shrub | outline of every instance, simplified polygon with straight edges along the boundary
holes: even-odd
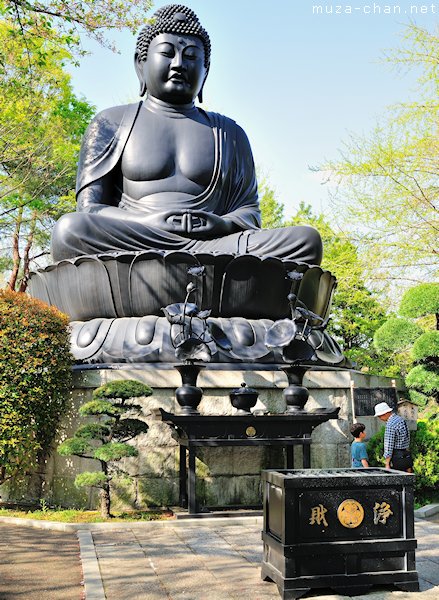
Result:
[[[423,330],[415,323],[406,319],[398,318],[392,318],[387,321],[375,332],[374,339],[374,344],[379,352],[384,352],[393,353],[402,351],[408,348],[419,336]]]
[[[34,468],[46,455],[54,438],[60,417],[63,412],[71,384],[71,373],[72,359],[69,350],[68,318],[56,309],[26,295],[8,290],[0,290],[0,483],[22,475]]]
[[[416,318],[431,314],[435,314],[439,313],[439,284],[435,283],[425,283],[409,289],[405,292],[401,301],[399,310],[400,314],[407,317]]]
[[[385,427],[383,426],[377,433],[370,438],[367,444],[367,449],[369,461],[370,466],[380,467],[384,466],[383,458],[384,448],[384,435]]]
[[[137,456],[137,449],[127,443],[135,438],[138,434],[148,432],[148,426],[145,422],[137,418],[141,412],[141,406],[131,401],[136,398],[149,396],[153,393],[150,387],[140,382],[133,380],[118,380],[106,384],[94,390],[92,400],[82,405],[79,410],[81,416],[93,416],[106,419],[102,422],[88,423],[79,427],[72,438],[65,440],[58,448],[59,453],[66,456],[73,455],[100,461],[101,472],[85,472],[78,475],[75,480],[75,485],[79,487],[86,486],[100,489],[101,501],[101,516],[106,519],[110,517],[111,500],[110,489],[110,463],[118,462],[125,458]],[[117,471],[126,474],[118,464]]]
[[[439,373],[437,369],[428,367],[422,364],[414,366],[407,375],[405,381],[405,382],[408,387],[424,393],[427,395],[436,396],[439,392]]]
[[[437,414],[432,403],[439,401],[439,284],[428,283],[419,285],[406,291],[400,303],[400,314],[411,319],[403,318],[394,318],[389,320],[375,333],[374,342],[379,353],[391,353],[394,361],[398,362],[405,379],[406,384],[410,391],[410,397],[422,410],[421,416]]]
[[[415,487],[417,500],[422,504],[439,499],[439,420],[418,420],[418,430],[412,436],[411,450],[412,448],[414,463],[414,471],[416,475]]]
[[[421,335],[415,342],[412,349],[412,356],[415,361],[420,362],[430,361],[431,362],[438,363],[439,355],[439,331],[435,330],[433,331],[428,331]]]

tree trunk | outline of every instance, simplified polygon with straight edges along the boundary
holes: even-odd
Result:
[[[101,515],[103,519],[110,519],[111,516],[110,511],[110,493],[109,484],[105,484],[101,490],[100,495],[100,503]]]
[[[101,515],[103,519],[108,519],[111,517],[110,510],[111,505],[110,490],[110,485],[108,481],[103,484],[100,494],[100,499]],[[101,464],[102,471],[107,477],[108,473],[108,464],[100,460]]]
[[[20,283],[19,292],[25,293],[28,282],[30,270],[30,252],[33,243],[36,225],[37,213],[34,211],[31,218],[30,229],[27,238],[26,245],[23,252],[23,276]]]
[[[21,261],[19,244],[20,240],[20,231],[22,223],[23,208],[19,208],[15,223],[15,228],[13,236],[12,244],[13,266],[10,278],[8,284],[8,289],[15,290],[16,285],[18,277]]]

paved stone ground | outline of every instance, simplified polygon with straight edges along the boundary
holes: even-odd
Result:
[[[135,529],[107,532],[101,531],[92,533],[102,579],[107,600],[280,600],[276,584],[260,581],[260,565],[262,550],[260,532],[262,523],[220,525],[211,520],[207,522],[199,520],[196,524]],[[397,591],[391,586],[372,588],[368,594],[356,596],[356,600],[439,600],[439,525],[417,520],[416,533],[418,540],[417,563],[421,590],[418,594]],[[335,595],[329,589],[307,594],[307,597],[318,597],[322,600],[349,600],[347,596]]]
[[[0,523],[0,600],[79,600],[83,598],[82,574],[79,553],[79,543],[75,533],[36,529],[4,523]]]
[[[97,575],[98,586],[88,586],[88,600],[280,600],[275,584],[260,580],[260,563],[262,556],[261,532],[262,520],[253,518],[239,524],[231,520],[223,525],[213,519],[173,523],[146,523],[140,526],[113,528],[104,527],[90,532],[79,532],[80,536],[87,536],[91,543],[81,557],[87,584],[87,577]],[[64,532],[0,523],[0,600],[82,600],[84,589],[81,582],[82,575],[78,541],[75,532]],[[368,594],[354,597],[358,600],[439,600],[439,525],[431,521],[416,520],[416,533],[418,540],[417,565],[422,590],[418,593],[408,593],[395,590],[392,586],[372,588]],[[322,600],[350,600],[347,596],[334,595],[330,590],[320,590],[304,597]],[[105,595],[99,593],[102,578]]]

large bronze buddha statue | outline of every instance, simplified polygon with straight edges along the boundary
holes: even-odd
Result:
[[[143,102],[106,109],[93,119],[84,137],[79,160],[77,183],[77,212],[63,216],[55,226],[52,238],[52,252],[55,263],[31,275],[29,293],[59,307],[71,317],[73,353],[78,360],[93,363],[144,362],[175,363],[172,326],[163,315],[162,308],[184,300],[188,283],[197,291],[194,301],[208,319],[209,325],[227,333],[232,348],[212,348],[212,362],[280,363],[283,355],[266,345],[266,334],[275,320],[292,318],[291,297],[311,312],[297,331],[304,330],[314,318],[314,325],[326,321],[336,278],[319,267],[323,249],[318,231],[306,226],[261,230],[255,170],[251,149],[246,134],[232,119],[195,107],[195,99],[201,98],[210,63],[210,40],[193,11],[183,5],[170,5],[157,10],[151,23],[139,33],[134,57]],[[314,360],[333,365],[344,361],[338,345],[321,329],[313,333]],[[194,274],[203,272],[201,279],[194,283]]]
[[[169,5],[156,11],[154,24],[145,26],[139,34],[135,55],[135,67],[140,81],[141,95],[148,93],[145,102],[103,110],[91,123],[83,141],[77,179],[77,213],[63,216],[54,228],[52,250],[54,260],[113,251],[158,249],[264,255],[293,259],[310,264],[321,264],[322,248],[319,234],[311,227],[288,227],[271,231],[261,231],[256,178],[252,153],[246,134],[234,121],[226,117],[197,108],[193,102],[201,93],[210,66],[210,39],[192,10],[180,5]]]

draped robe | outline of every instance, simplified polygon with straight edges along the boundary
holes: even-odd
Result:
[[[256,177],[252,153],[245,133],[233,120],[216,113],[204,112],[215,136],[215,159],[211,182],[199,196],[184,196],[176,201],[174,196],[164,200],[162,193],[159,206],[155,197],[138,199],[128,197],[122,190],[121,158],[143,103],[105,109],[92,121],[84,137],[78,167],[77,182],[78,212],[64,215],[55,226],[52,236],[52,254],[55,261],[78,256],[117,251],[138,251],[152,249],[265,255],[292,259],[310,264],[320,264],[322,247],[319,234],[310,227],[288,227],[272,230],[261,230]],[[185,209],[210,212],[232,221],[240,231],[216,239],[196,240],[142,223],[139,217],[159,212]],[[82,192],[95,181],[111,175],[113,183],[107,195],[98,202],[89,200]],[[116,206],[128,213],[123,220],[92,212],[102,205]]]

